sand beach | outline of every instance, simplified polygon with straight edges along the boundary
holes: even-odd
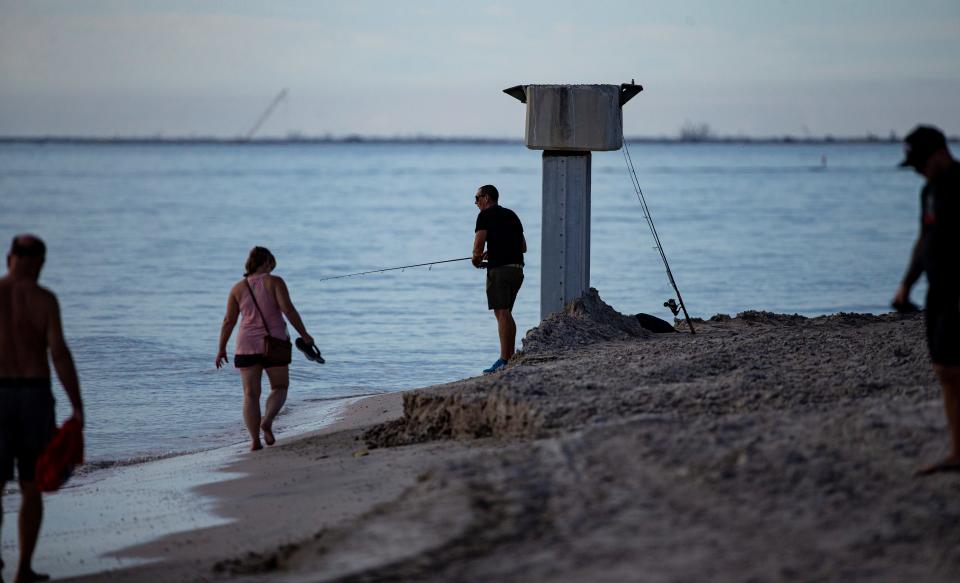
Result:
[[[225,468],[230,478],[199,486],[196,491],[215,500],[212,511],[226,521],[123,549],[117,556],[154,561],[87,576],[78,580],[147,581],[742,581],[956,581],[960,575],[960,475],[913,478],[917,465],[945,453],[946,437],[938,388],[927,361],[921,315],[841,314],[812,318],[753,311],[695,321],[696,333],[653,334],[609,307],[593,291],[527,334],[522,355],[503,373],[408,392],[370,397],[352,403],[338,423],[256,454],[242,454]]]

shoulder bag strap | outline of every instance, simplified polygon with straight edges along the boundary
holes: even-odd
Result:
[[[256,309],[261,318],[265,329],[267,333],[267,335],[271,335],[267,322],[260,309],[253,290],[246,276],[244,279],[247,286],[249,290]]]

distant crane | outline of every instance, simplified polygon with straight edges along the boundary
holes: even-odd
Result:
[[[244,137],[244,141],[249,141],[273,112],[277,105],[287,96],[288,92],[286,88],[283,88],[259,117]]]

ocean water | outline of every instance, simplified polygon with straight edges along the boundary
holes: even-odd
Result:
[[[66,334],[78,367],[87,409],[87,459],[104,462],[190,451],[243,440],[240,379],[234,368],[214,369],[217,340],[228,291],[241,276],[246,255],[253,245],[269,246],[278,259],[277,274],[285,278],[297,307],[328,362],[321,367],[295,354],[288,407],[277,422],[280,435],[310,421],[313,410],[340,398],[426,386],[476,375],[498,357],[495,321],[485,306],[484,273],[463,262],[329,281],[320,278],[366,270],[469,256],[476,212],[472,196],[480,184],[493,183],[501,190],[501,203],[517,212],[524,224],[529,247],[525,282],[515,312],[520,334],[538,323],[541,155],[518,144],[404,144],[156,145],[0,144],[0,242],[5,245],[16,232],[34,231],[48,242],[48,260],[40,281],[59,295]],[[666,253],[692,317],[754,309],[813,315],[843,311],[884,312],[904,269],[917,231],[919,176],[894,168],[902,153],[896,144],[633,144],[632,157]],[[605,300],[623,313],[647,312],[669,320],[663,301],[673,296],[619,151],[593,155],[592,284]],[[69,411],[58,385],[58,411],[63,418]]]

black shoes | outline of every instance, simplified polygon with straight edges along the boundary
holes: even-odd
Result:
[[[307,345],[305,341],[301,338],[297,338],[295,344],[298,349],[303,352],[306,358],[311,361],[321,364],[325,363],[320,351],[315,344]]]

